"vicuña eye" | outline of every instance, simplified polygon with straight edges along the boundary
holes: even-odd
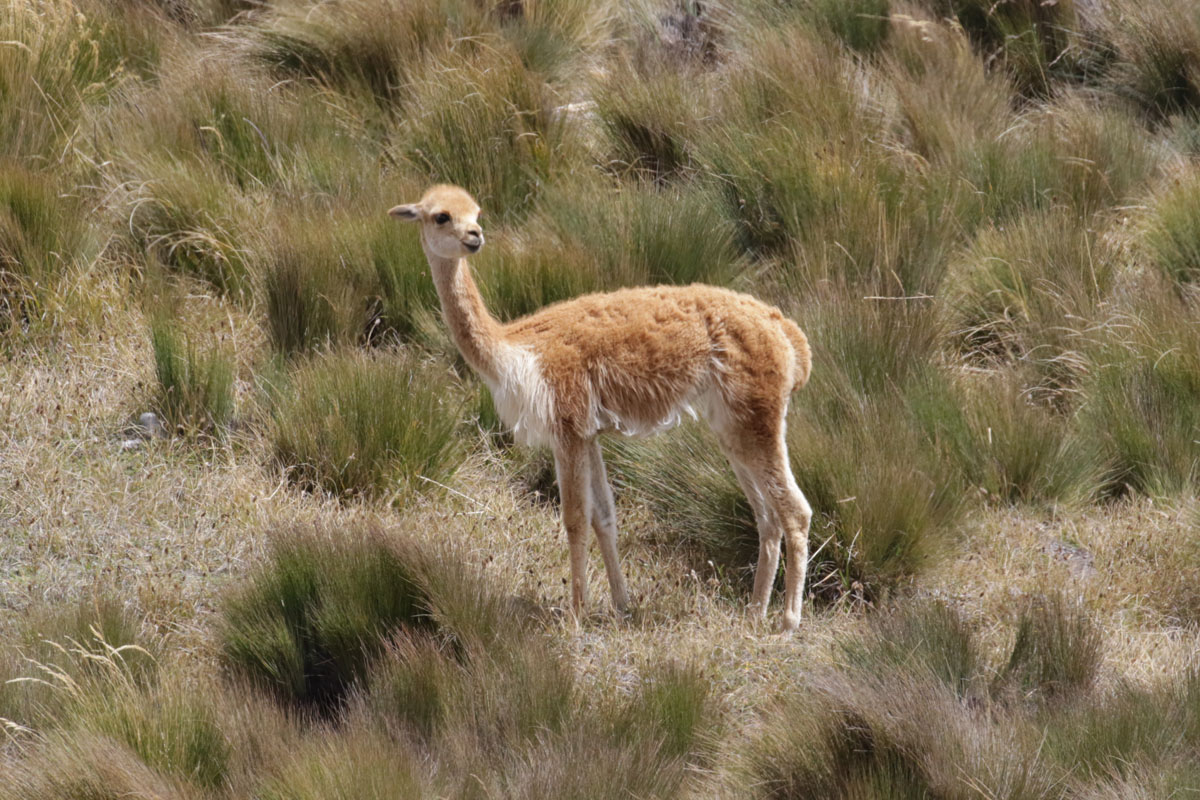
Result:
[[[450,219],[450,215],[444,212],[436,215],[435,218],[435,222],[440,225],[447,223]]]

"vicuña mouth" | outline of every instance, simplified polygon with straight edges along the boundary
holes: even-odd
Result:
[[[479,244],[468,244],[470,243],[464,245],[470,252],[474,253],[478,251],[481,247],[481,243]]]

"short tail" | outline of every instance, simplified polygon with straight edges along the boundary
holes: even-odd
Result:
[[[784,318],[780,321],[783,332],[793,347],[795,358],[795,380],[792,388],[793,392],[803,387],[808,381],[811,370],[811,352],[807,338],[798,326],[789,319]]]

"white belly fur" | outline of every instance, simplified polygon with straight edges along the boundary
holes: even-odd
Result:
[[[511,346],[506,353],[495,381],[486,379],[498,415],[518,443],[527,446],[552,446],[555,415],[554,395],[542,372],[537,354],[521,347]],[[592,435],[606,431],[613,431],[632,437],[653,435],[678,426],[686,416],[696,420],[699,414],[709,418],[722,407],[716,387],[711,385],[693,388],[664,418],[651,420],[630,418],[605,407],[598,402],[599,392],[592,386],[592,404],[587,434]]]

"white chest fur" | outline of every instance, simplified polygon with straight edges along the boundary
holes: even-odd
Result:
[[[507,346],[498,362],[496,380],[485,380],[491,393],[497,413],[506,426],[511,429],[517,442],[529,446],[548,445],[552,443],[551,429],[554,418],[554,397],[543,376],[536,354],[517,346]]]

